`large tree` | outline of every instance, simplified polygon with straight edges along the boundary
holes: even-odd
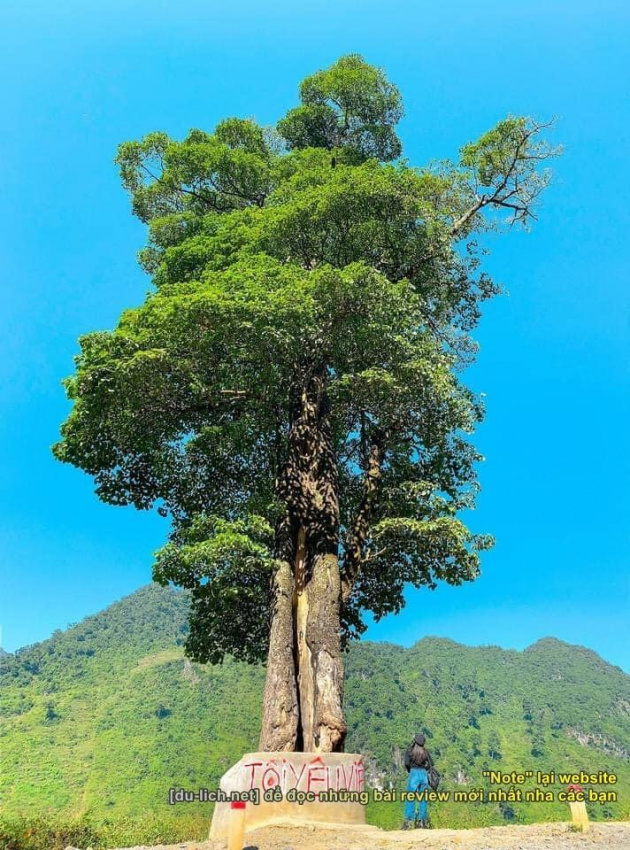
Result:
[[[180,143],[159,132],[120,146],[117,161],[135,213],[148,227],[148,245],[140,257],[155,286],[142,305],[124,312],[115,330],[83,336],[75,374],[65,382],[73,407],[54,453],[94,476],[98,496],[108,503],[156,509],[172,523],[169,541],[157,554],[153,578],[190,589],[192,599],[187,654],[200,662],[220,662],[226,653],[250,662],[267,659],[261,750],[341,751],[346,731],[342,708],[344,643],[363,632],[366,612],[377,618],[402,609],[406,585],[434,588],[439,580],[458,585],[479,575],[479,552],[491,544],[490,537],[472,534],[457,514],[474,506],[478,454],[468,438],[483,415],[480,401],[459,379],[476,350],[470,333],[479,319],[481,304],[498,290],[480,267],[476,236],[490,228],[528,224],[549,175],[538,166],[556,152],[540,137],[543,126],[528,118],[508,117],[461,152],[459,160],[417,170],[403,161],[395,127],[402,114],[401,95],[380,70],[351,54],[300,84],[300,104],[271,129],[234,117],[221,122],[212,133],[195,129]]]

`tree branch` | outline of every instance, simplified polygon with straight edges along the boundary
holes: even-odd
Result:
[[[532,211],[532,203],[541,191],[532,190],[528,195],[527,184],[528,171],[525,173],[524,186],[519,186],[519,177],[524,176],[518,167],[523,163],[544,161],[556,155],[558,151],[547,146],[535,148],[533,153],[527,153],[527,146],[534,136],[554,125],[554,120],[544,123],[531,122],[530,126],[525,130],[515,146],[512,156],[498,185],[489,193],[477,195],[478,182],[475,174],[475,202],[451,225],[450,236],[455,237],[482,208],[490,206],[514,209],[514,221],[536,217]]]
[[[346,603],[350,596],[364,560],[364,548],[368,537],[381,477],[386,435],[379,429],[372,438],[367,459],[367,467],[364,479],[364,490],[355,520],[348,533],[345,549],[344,570],[342,581],[342,602]]]

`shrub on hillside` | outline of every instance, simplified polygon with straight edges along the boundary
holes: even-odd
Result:
[[[199,840],[207,837],[209,822],[207,818],[197,817],[161,819],[151,815],[141,818],[120,818],[114,821],[93,822],[86,818],[69,821],[50,820],[41,817],[27,818],[0,818],[0,850],[64,850],[68,846],[82,850],[103,850],[107,848],[176,843],[186,840]]]

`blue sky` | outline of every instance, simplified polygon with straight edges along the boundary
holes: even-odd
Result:
[[[0,3],[0,97],[3,119],[0,147],[1,418],[0,423],[0,579],[4,648],[13,650],[93,613],[150,580],[151,554],[168,531],[159,516],[99,504],[87,475],[53,460],[50,449],[68,409],[59,381],[71,371],[78,335],[113,326],[123,308],[139,303],[150,286],[134,260],[144,238],[143,228],[131,216],[112,161],[118,143],[160,128],[179,138],[192,126],[210,129],[224,116],[239,114],[272,124],[295,101],[299,79],[351,51],[384,68],[402,90],[407,114],[400,128],[407,157],[415,164],[450,156],[509,112],[560,118],[555,136],[566,148],[532,234],[512,233],[492,242],[488,268],[511,294],[490,304],[478,334],[482,346],[478,363],[467,375],[475,390],[487,392],[487,417],[477,441],[487,460],[481,470],[483,492],[470,524],[497,537],[480,579],[470,586],[409,593],[406,611],[371,628],[367,636],[409,644],[430,633],[467,643],[522,648],[547,634],[588,646],[630,670],[628,619],[630,556],[628,428],[630,320],[627,176],[630,62],[626,48],[630,9],[624,2],[453,0],[438,3],[329,0],[310,4],[197,0],[48,0]]]

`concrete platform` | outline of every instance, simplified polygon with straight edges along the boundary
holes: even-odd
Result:
[[[222,777],[219,788],[235,801],[246,797],[244,815],[246,832],[272,824],[304,822],[316,823],[364,825],[367,794],[364,785],[364,764],[362,755],[343,753],[326,754],[306,753],[270,753],[258,752],[247,754]],[[215,805],[209,838],[214,841],[226,840],[231,817],[243,817],[243,812],[233,812],[230,802],[219,802]]]

